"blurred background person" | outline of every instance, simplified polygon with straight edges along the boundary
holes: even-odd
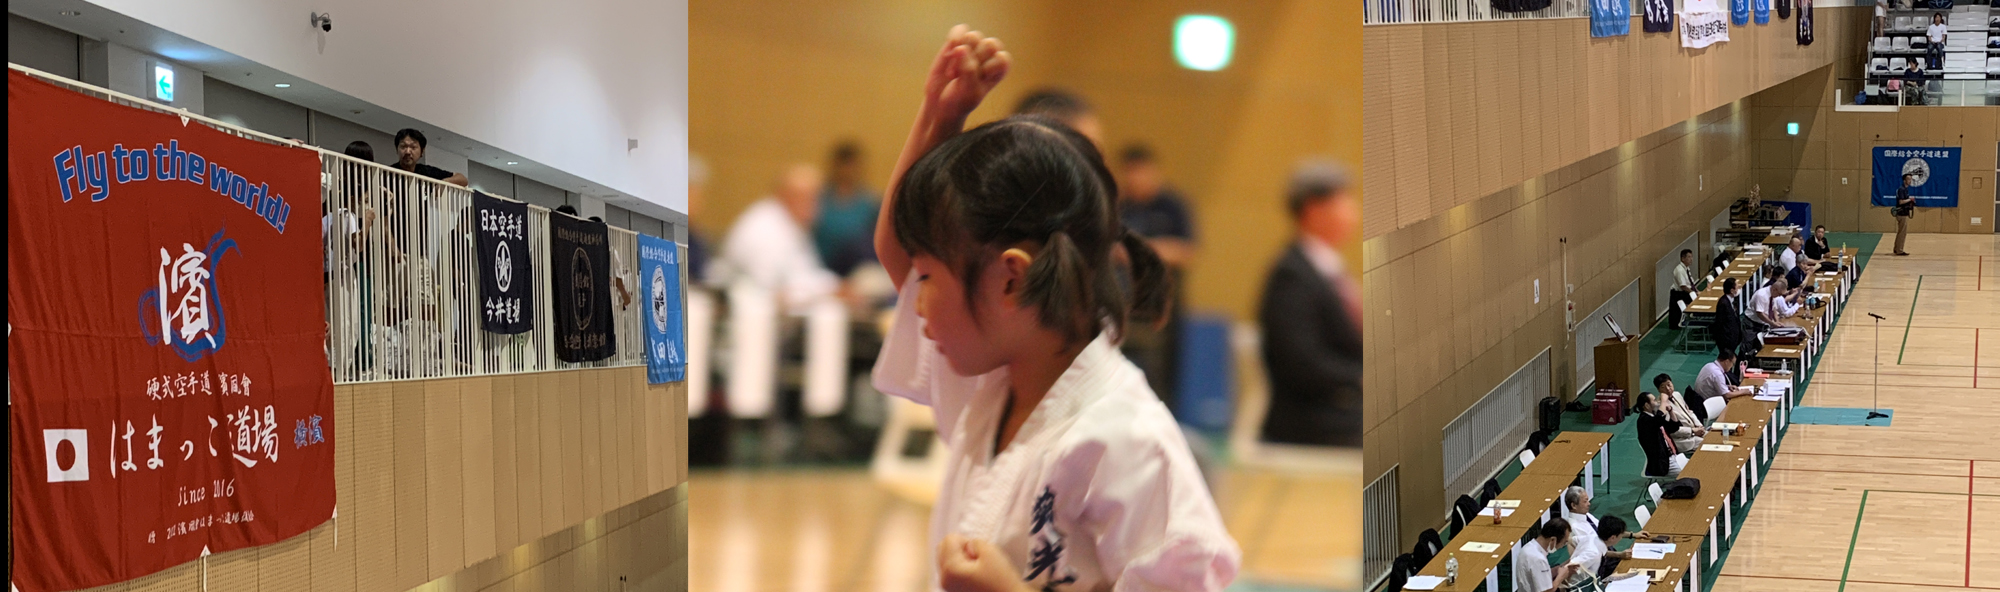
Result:
[[[1336,246],[1344,244],[1359,227],[1359,208],[1349,190],[1349,173],[1344,166],[1331,160],[1312,160],[1300,164],[1291,179],[1286,201],[1295,222],[1296,240],[1276,262],[1267,280],[1260,313],[1265,367],[1270,377],[1270,409],[1265,420],[1264,439],[1280,443],[1356,447],[1362,445],[1362,340],[1359,292]]]
[[[830,161],[831,174],[820,196],[820,215],[813,229],[813,238],[817,251],[825,265],[834,274],[846,277],[862,264],[874,261],[873,234],[880,207],[880,195],[866,184],[860,144],[852,140],[845,140],[834,147]]]
[[[1015,110],[1015,114],[1041,115],[1053,118],[1077,131],[1102,149],[1104,145],[1102,125],[1094,108],[1083,97],[1068,90],[1053,87],[1035,90],[1020,101]]]
[[[1160,326],[1134,325],[1124,345],[1125,352],[1147,375],[1149,384],[1170,409],[1175,407],[1177,355],[1181,342],[1178,337],[1182,327],[1179,322],[1186,266],[1194,255],[1195,222],[1185,199],[1169,185],[1151,149],[1143,143],[1132,143],[1120,154],[1120,217],[1127,229],[1145,238],[1166,265],[1174,293],[1170,296],[1168,314]]]
[[[689,169],[688,208],[689,222],[687,232],[687,251],[688,277],[694,282],[699,282],[707,277],[706,267],[711,254],[706,234],[702,229],[701,218],[696,212],[701,208],[710,172],[706,161],[698,155],[689,155]]]
[[[824,177],[818,169],[808,164],[796,164],[785,170],[774,183],[770,196],[756,202],[737,219],[724,240],[719,258],[710,269],[710,281],[722,285],[741,280],[777,294],[787,306],[796,307],[836,293],[840,286],[840,279],[824,266],[813,246],[812,237],[808,230],[817,224],[820,211],[818,193]]]

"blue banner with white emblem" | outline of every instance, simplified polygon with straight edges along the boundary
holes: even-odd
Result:
[[[681,257],[675,242],[643,234],[638,236],[641,278],[645,308],[642,312],[642,323],[645,327],[647,350],[648,383],[655,384],[684,381],[686,372],[684,314],[684,301],[679,261]]]
[[[1961,147],[1874,147],[1873,152],[1873,181],[1872,204],[1878,206],[1894,206],[1906,175],[1910,180],[1908,192],[1919,207],[1957,207],[1958,202]]]
[[[1629,0],[1591,0],[1591,19],[1590,28],[1592,37],[1605,37],[1630,35],[1631,7]]]

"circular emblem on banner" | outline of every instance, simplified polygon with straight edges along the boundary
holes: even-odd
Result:
[[[496,285],[499,291],[504,292],[510,291],[513,270],[512,266],[510,249],[507,242],[501,241],[497,244],[494,260],[495,275]]]
[[[1924,159],[1918,158],[1911,158],[1905,162],[1902,168],[1903,175],[1915,175],[1910,186],[1915,187],[1924,185],[1930,175],[1930,167]]]
[[[653,323],[656,329],[663,333],[667,331],[667,323],[668,317],[666,291],[667,284],[664,275],[664,267],[656,267],[651,280],[652,296],[651,300]]]
[[[587,328],[594,316],[593,283],[593,272],[588,254],[583,248],[579,247],[574,252],[572,263],[572,288],[574,299],[574,318],[579,329]]]

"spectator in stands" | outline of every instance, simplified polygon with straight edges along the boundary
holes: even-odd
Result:
[[[626,266],[618,249],[607,249],[613,261],[613,268],[612,283],[619,297],[619,310],[625,310],[629,308],[633,298],[627,285],[635,285],[636,279],[632,280],[626,279],[632,275],[630,268]],[[598,216],[591,216],[589,220],[605,225],[603,218]]]
[[[709,271],[712,280],[724,285],[737,280],[745,280],[775,293],[788,308],[802,307],[837,293],[841,285],[840,279],[822,265],[807,229],[812,228],[818,217],[818,197],[824,178],[818,169],[808,164],[799,164],[790,168],[780,176],[770,196],[755,203],[740,215],[726,237],[719,257]]]
[[[1569,522],[1560,520],[1550,520],[1541,526],[1535,539],[1529,542],[1516,557],[1518,564],[1514,568],[1515,580],[1514,590],[1521,592],[1557,592],[1560,588],[1557,583],[1567,581],[1576,568],[1572,562],[1551,569],[1548,557],[1554,552],[1567,547],[1571,538],[1571,526]]]
[[[1741,345],[1744,331],[1739,293],[1740,287],[1736,278],[1723,278],[1723,294],[1719,297],[1714,314],[1715,318],[1710,327],[1711,336],[1720,350],[1735,352]]]
[[[1683,426],[1667,416],[1661,411],[1659,398],[1651,392],[1641,392],[1635,400],[1638,414],[1637,435],[1640,444],[1647,457],[1647,465],[1644,470],[1645,475],[1658,477],[1677,478],[1687,462],[1686,456],[1674,443],[1669,434]]]
[[[1703,426],[1705,410],[1697,411],[1691,407],[1683,395],[1675,390],[1674,383],[1668,374],[1662,373],[1656,376],[1653,381],[1659,392],[1661,409],[1668,418],[1681,423],[1682,427],[1669,433],[1669,437],[1674,441],[1676,449],[1691,451],[1696,450],[1707,431]]]
[[[1887,5],[1890,0],[1875,0],[1875,13],[1873,37],[1881,37],[1885,35],[1887,28]]]
[[[1705,399],[1709,397],[1722,396],[1725,400],[1754,395],[1753,388],[1736,385],[1730,378],[1737,364],[1737,353],[1732,350],[1723,350],[1717,353],[1716,360],[1705,365],[1700,371],[1695,385],[1696,401],[1690,401],[1695,404],[1705,404]]]
[[[820,196],[820,215],[813,229],[813,238],[817,252],[827,268],[836,275],[845,277],[862,264],[875,261],[873,235],[880,208],[880,194],[865,185],[861,148],[858,142],[850,140],[839,143],[834,149],[831,160],[831,176]]]
[[[1342,244],[1358,227],[1359,211],[1349,188],[1349,173],[1343,165],[1329,160],[1310,160],[1296,167],[1289,184],[1288,203],[1298,235],[1273,267],[1265,286],[1259,320],[1263,330],[1262,351],[1270,385],[1270,406],[1264,422],[1263,438],[1275,442],[1359,447],[1362,443],[1362,355],[1360,294],[1334,245]]]
[[[1944,13],[1935,13],[1926,33],[1928,43],[1926,49],[1926,56],[1928,63],[1928,68],[1934,70],[1943,68],[1943,56],[1948,32]]]
[[[1151,150],[1142,144],[1132,144],[1121,154],[1120,216],[1126,228],[1144,238],[1166,266],[1174,292],[1170,299],[1167,317],[1161,326],[1132,325],[1123,346],[1126,355],[1145,372],[1150,385],[1171,410],[1177,401],[1175,383],[1179,348],[1180,314],[1186,265],[1194,253],[1194,223],[1185,199],[1167,183]]]
[[[1670,330],[1680,330],[1684,322],[1683,314],[1681,307],[1692,301],[1695,290],[1695,278],[1692,266],[1695,260],[1693,250],[1683,249],[1680,253],[1680,263],[1675,267],[1673,279],[1674,284],[1670,291],[1670,301],[1668,310]]]
[[[465,187],[469,185],[469,180],[465,175],[448,171],[422,162],[427,145],[427,140],[423,133],[416,129],[406,128],[396,132],[395,138],[399,159],[393,167],[437,180]]]
[[[580,214],[574,206],[566,204],[558,207],[554,210],[557,213],[564,214],[574,218],[581,218]]]
[[[1043,88],[1031,93],[1018,104],[1015,113],[1041,115],[1056,119],[1089,139],[1098,146],[1103,146],[1101,123],[1093,107],[1080,96],[1065,90],[1053,88]]]
[[[689,156],[689,181],[687,211],[689,221],[687,227],[687,250],[686,261],[691,282],[700,282],[707,277],[706,269],[710,253],[706,235],[695,225],[699,218],[696,211],[701,209],[709,174],[709,170],[704,159],[697,155]]]

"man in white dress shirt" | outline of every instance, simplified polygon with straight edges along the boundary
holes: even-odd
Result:
[[[1599,519],[1591,514],[1591,497],[1582,487],[1572,486],[1565,492],[1564,501],[1569,511],[1567,518],[1570,528],[1569,540],[1572,550],[1569,563],[1576,567],[1567,581],[1570,586],[1586,583],[1599,572],[1604,558],[1629,559],[1630,551],[1613,551],[1607,546],[1605,538],[1599,535]],[[1641,539],[1650,537],[1649,533],[1641,532],[1633,536]],[[1617,526],[1621,531],[1624,527],[1622,522]]]
[[[1514,570],[1515,582],[1514,590],[1521,592],[1557,592],[1557,583],[1567,581],[1575,570],[1575,564],[1569,563],[1552,568],[1548,559],[1549,554],[1566,546],[1571,540],[1571,523],[1561,520],[1550,520],[1541,526],[1536,538],[1525,545],[1515,555],[1516,566]]]
[[[730,287],[731,321],[740,350],[731,360],[730,410],[737,417],[763,418],[773,408],[778,345],[774,340],[779,318],[804,316],[806,370],[803,409],[808,418],[824,418],[837,414],[845,403],[849,308],[842,300],[843,281],[823,265],[809,232],[818,216],[819,194],[825,176],[810,164],[794,165],[779,177],[772,196],[758,201],[740,215],[723,242],[719,257],[710,267],[710,283]]]
[[[779,178],[772,195],[753,204],[740,215],[724,241],[719,258],[710,271],[722,285],[734,281],[746,281],[779,294],[788,308],[796,308],[836,294],[840,286],[840,279],[822,265],[809,233],[818,215],[817,192],[823,184],[823,175],[813,165],[792,166]]]
[[[1670,291],[1669,316],[1671,330],[1681,330],[1684,316],[1681,307],[1687,303],[1691,303],[1695,290],[1694,286],[1695,282],[1693,269],[1694,255],[1692,250],[1684,249],[1680,252],[1680,262],[1674,270],[1674,284]]]

